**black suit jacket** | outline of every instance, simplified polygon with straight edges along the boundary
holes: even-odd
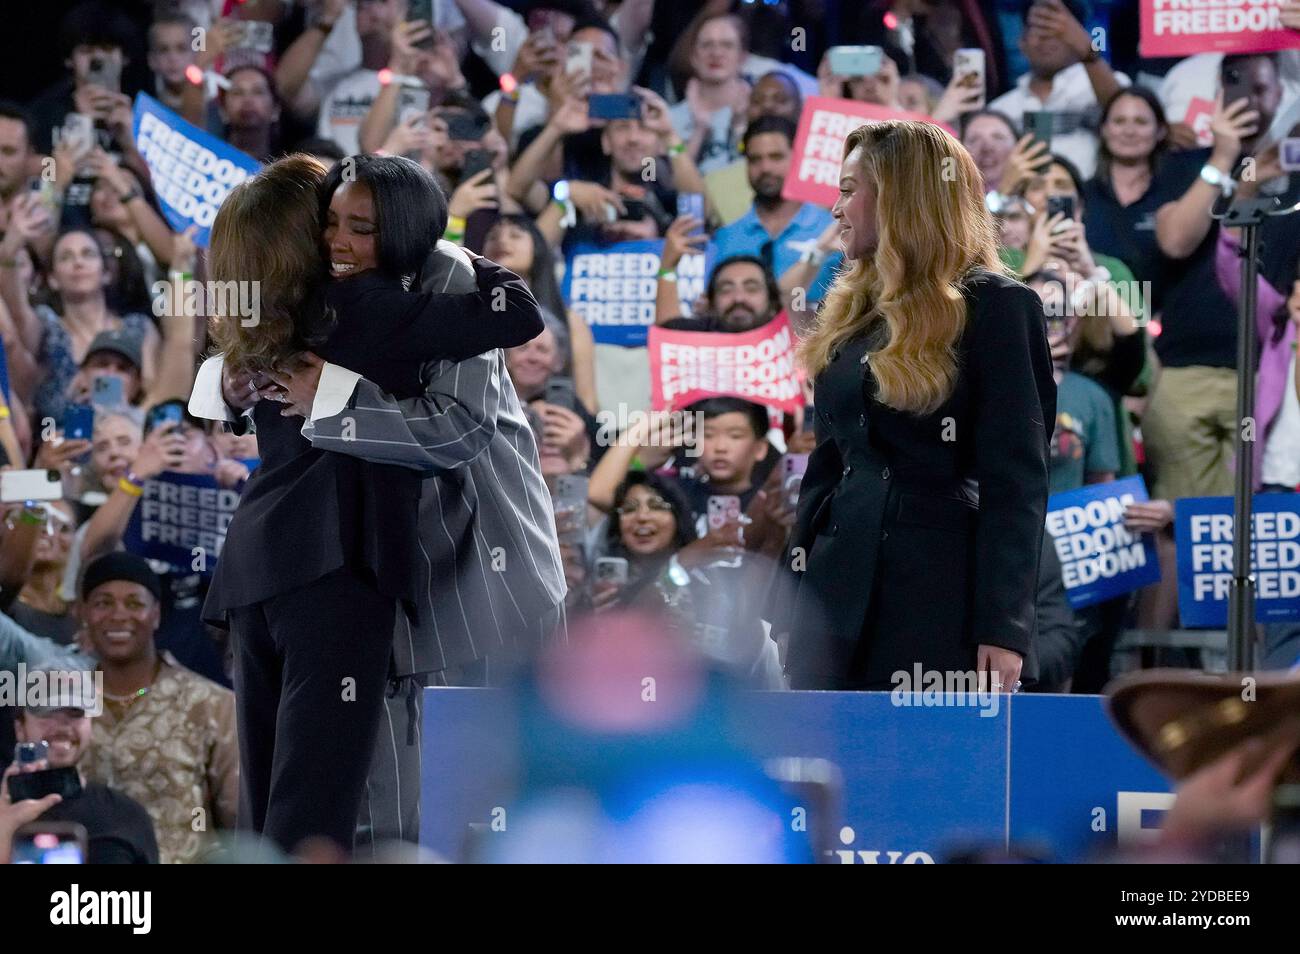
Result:
[[[402,600],[413,613],[423,592],[422,561],[417,527],[424,474],[411,469],[318,449],[301,433],[301,418],[281,416],[281,405],[264,399],[253,409],[262,464],[247,483],[229,527],[204,610],[204,620],[222,626],[227,611],[306,585],[344,566],[373,581],[382,594]],[[468,294],[409,293],[396,281],[372,273],[331,284],[325,297],[334,321],[317,352],[324,360],[345,366],[402,397],[414,397],[423,390],[421,368],[426,362],[442,358],[457,361],[489,349],[524,344],[543,329],[539,309],[522,278],[482,257],[475,262],[477,288]],[[328,326],[312,321],[311,329]]]
[[[924,669],[968,671],[975,668],[978,644],[989,644],[1027,654],[1033,636],[1035,591],[1046,504],[1049,441],[1055,418],[1056,393],[1041,301],[1034,292],[1008,277],[981,269],[972,272],[965,287],[969,321],[957,345],[959,370],[953,394],[933,413],[917,415],[889,408],[874,398],[875,382],[866,359],[870,345],[863,337],[845,345],[815,381],[817,444],[802,483],[798,515],[783,571],[790,575],[777,630],[791,633],[786,666],[794,688],[890,688],[892,673],[921,664]]]

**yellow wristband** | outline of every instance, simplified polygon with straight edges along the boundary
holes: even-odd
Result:
[[[0,405],[0,420],[5,420],[10,418],[11,414],[10,410],[8,406]]]
[[[140,497],[143,493],[143,488],[129,481],[124,477],[120,477],[118,484],[118,488],[124,492],[135,497]]]
[[[463,235],[466,230],[467,223],[465,218],[453,215],[449,215],[445,232]]]

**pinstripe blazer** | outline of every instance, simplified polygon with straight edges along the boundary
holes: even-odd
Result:
[[[424,579],[417,623],[399,614],[393,641],[396,675],[432,672],[463,665],[493,653],[530,650],[541,618],[563,601],[566,591],[550,496],[542,476],[534,434],[506,370],[504,353],[498,350],[457,362],[431,362],[422,370],[427,389],[419,398],[397,400],[366,379],[359,379],[346,407],[337,414],[308,421],[301,432],[315,447],[434,474],[424,484],[420,503],[419,530]],[[474,274],[457,248],[457,266],[422,280],[423,290],[459,290],[455,285]]]

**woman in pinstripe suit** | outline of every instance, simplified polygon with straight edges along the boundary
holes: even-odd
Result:
[[[400,603],[413,612],[418,594],[416,523],[422,474],[313,448],[268,385],[252,412],[264,458],[232,521],[204,611],[209,621],[229,623],[237,650],[236,683],[241,749],[241,825],[262,832],[290,851],[307,836],[323,835],[349,847],[383,699],[394,620]],[[262,313],[255,327],[219,317],[212,328],[228,369],[279,377],[281,364],[306,348],[358,370],[397,393],[419,394],[421,366],[430,359],[458,359],[528,339],[541,328],[537,306],[519,278],[483,259],[475,263],[479,289],[466,296],[408,294],[403,280],[419,267],[446,219],[446,202],[433,180],[413,163],[397,158],[355,157],[344,165],[357,175],[347,181],[305,156],[276,162],[232,192],[213,227],[212,278],[262,282]],[[334,281],[328,281],[317,240],[324,222]],[[256,227],[271,220],[284,225],[273,245],[260,236]]]

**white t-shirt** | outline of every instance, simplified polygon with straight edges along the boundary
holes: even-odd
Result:
[[[1091,178],[1095,170],[1099,140],[1095,129],[1100,119],[1100,108],[1084,64],[1076,63],[1055,74],[1047,100],[1041,100],[1030,91],[1031,73],[1022,74],[1014,88],[991,102],[988,108],[1005,114],[1019,128],[1023,127],[1025,112],[1048,111],[1057,114],[1051,151],[1063,156],[1075,165],[1085,181]],[[1130,86],[1130,79],[1124,74],[1116,71],[1115,78],[1121,86]]]
[[[381,89],[377,71],[358,69],[341,80],[322,101],[317,132],[320,137],[331,139],[348,155],[360,153],[359,134],[361,124]]]
[[[1296,374],[1296,353],[1293,349],[1288,372],[1284,400],[1278,416],[1267,437],[1261,468],[1261,483],[1293,487],[1300,486],[1300,405],[1295,388],[1291,386]]]

